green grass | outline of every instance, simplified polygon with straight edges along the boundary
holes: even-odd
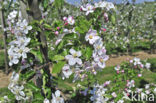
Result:
[[[114,76],[116,73],[113,66],[111,67],[107,67],[101,71],[98,72],[97,75],[93,76],[94,75],[89,75],[88,78],[90,78],[91,84],[94,84],[94,82],[98,81],[99,84],[101,84],[105,82],[106,81],[115,79],[114,78]],[[152,70],[147,70],[145,69],[142,74],[143,74],[142,78],[141,79],[137,79],[136,77],[136,86],[140,87],[143,85],[141,84],[151,83],[155,83],[156,85],[156,72],[150,71]],[[69,79],[63,80],[62,80],[60,76],[58,80],[59,84],[58,82],[58,87],[63,89],[64,90],[71,90],[74,88],[70,88],[75,86],[78,84],[76,83],[72,83],[73,74]],[[148,62],[152,64],[152,68],[155,68],[156,70],[156,65],[153,64],[156,64],[156,58],[151,58],[153,59],[148,59]],[[86,79],[82,82],[79,83],[82,85],[86,85],[88,84],[88,80]],[[65,85],[62,85],[63,84]]]

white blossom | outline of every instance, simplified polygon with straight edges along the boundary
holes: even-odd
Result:
[[[28,31],[32,29],[32,26],[28,26],[28,23],[24,18],[23,22],[20,23],[20,29],[24,34],[28,34]]]
[[[61,96],[61,92],[58,90],[54,93],[56,94],[52,94],[52,101],[50,102],[55,103],[64,103],[64,99],[61,97],[59,96]]]
[[[90,4],[86,4],[85,6],[81,6],[82,10],[86,12],[86,15],[90,14],[88,13],[93,13],[94,11],[94,6],[93,6]]]
[[[68,77],[72,74],[72,70],[71,70],[69,65],[66,64],[62,69],[63,77],[64,80],[64,76],[66,78],[70,78]]]
[[[43,102],[44,103],[50,103],[50,102],[46,97]]]
[[[141,58],[136,58],[136,57],[132,60],[134,60],[134,65],[140,65],[141,64],[140,59]]]
[[[150,63],[146,63],[145,66],[147,69],[150,69],[151,65]]]
[[[77,64],[81,65],[82,64],[82,60],[79,58],[81,55],[81,51],[75,51],[74,49],[70,49],[70,51],[69,51],[71,55],[68,55],[64,57],[68,60],[69,65],[73,66],[74,65],[77,63]]]
[[[120,100],[118,101],[116,102],[118,103],[124,103],[124,100]]]
[[[18,12],[14,10],[15,11],[10,12],[10,14],[8,16],[8,20],[12,22],[13,24],[14,22],[15,17],[16,18]]]
[[[71,16],[70,15],[67,19],[68,24],[73,25],[74,25],[75,21],[73,17]]]
[[[87,34],[86,33],[85,39],[87,42],[88,40],[90,44],[93,45],[96,41],[97,40],[101,38],[99,37],[96,30],[91,30],[91,28]]]

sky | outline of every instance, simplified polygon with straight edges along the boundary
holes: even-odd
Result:
[[[71,4],[76,4],[80,3],[81,0],[65,0]],[[108,0],[106,1],[112,2],[116,1],[116,3],[121,3],[123,1],[121,0]],[[141,3],[145,1],[155,1],[153,0],[136,0],[136,3]],[[96,2],[100,1],[102,0],[92,0]],[[128,0],[131,2],[133,0]]]

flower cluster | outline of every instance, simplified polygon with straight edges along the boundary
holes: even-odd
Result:
[[[93,64],[96,66],[97,66],[102,69],[105,67],[105,63],[109,58],[106,54],[106,50],[104,46],[103,47],[103,42],[101,37],[99,36],[98,35],[96,30],[88,30],[90,31],[86,34],[85,38],[87,42],[88,40],[90,44],[93,45],[94,49],[93,53],[92,57],[93,55],[94,60]]]
[[[81,10],[86,12],[86,15],[91,14],[89,13],[93,13],[96,8],[106,8],[106,10],[115,9],[115,7],[113,3],[104,1],[100,1],[102,2],[95,3],[95,5],[93,5],[89,4],[89,3],[84,6],[81,6]]]
[[[64,17],[63,20],[65,21],[65,25],[70,24],[70,25],[74,25],[75,21],[73,17],[71,16],[67,16],[69,17]]]
[[[43,103],[64,103],[64,100],[61,96],[60,98],[61,94],[61,93],[58,89],[55,93],[54,95],[52,92],[52,98],[51,102],[46,98],[44,99]]]
[[[9,64],[11,67],[13,64],[17,64],[18,63],[20,58],[22,57],[22,59],[28,58],[27,57],[27,53],[31,50],[27,47],[26,47],[30,41],[30,38],[22,37],[18,37],[17,39],[9,43],[10,47],[8,50],[9,58],[10,59]]]
[[[151,66],[151,64],[147,62],[143,61],[140,60],[140,58],[136,58],[136,56],[133,60],[129,60],[129,64],[127,65],[129,65],[131,69],[135,69],[138,70],[137,75],[138,77],[142,77],[142,73],[141,73],[143,68],[148,69],[149,70]],[[114,69],[116,70],[117,74],[124,73],[125,72],[124,68],[123,68],[119,65],[117,65]]]
[[[16,35],[15,36],[15,40],[14,40],[9,43],[10,47],[8,50],[9,59],[10,61],[9,60],[9,65],[12,66],[13,64],[17,64],[18,63],[20,58],[22,57],[22,59],[28,58],[27,57],[27,53],[31,50],[27,47],[31,39],[26,37],[26,33],[27,35],[30,29],[31,31],[32,27],[33,26],[29,26],[27,21],[25,20],[18,19],[17,23],[15,23],[13,22],[17,19],[15,19],[17,15],[17,11],[14,11],[10,13],[8,17],[8,23],[9,27],[5,29],[12,34]]]
[[[72,70],[69,68],[72,67],[78,69],[80,68],[77,68],[82,66],[82,61],[79,57],[81,56],[81,51],[75,51],[74,49],[70,49],[70,51],[69,51],[71,55],[66,55],[65,57],[68,62],[69,63],[65,65],[62,70],[64,76],[63,77],[64,80],[64,77],[69,78],[69,77],[72,73]]]
[[[15,96],[17,101],[18,100],[26,100],[29,98],[27,97],[26,96],[23,90],[25,88],[23,87],[25,86],[21,85],[22,86],[18,85],[19,78],[19,74],[18,74],[14,72],[13,73],[11,77],[10,83],[8,87],[8,88]]]
[[[87,71],[86,72],[90,71],[94,74],[96,74],[96,71],[99,70],[103,69],[105,66],[105,61],[107,61],[109,57],[106,54],[106,50],[104,46],[103,47],[103,42],[101,37],[99,36],[98,35],[96,30],[92,30],[90,29],[86,35],[85,38],[86,41],[89,41],[89,44],[93,45],[94,49],[92,56],[93,56],[94,62],[93,60],[90,64],[90,61],[88,61],[84,62],[84,65],[81,59],[80,58],[82,54],[81,55],[81,51],[75,51],[74,49],[70,49],[69,51],[71,55],[66,55],[65,58],[68,62],[68,64],[64,65],[63,69],[62,67],[63,79],[65,78],[69,78],[69,77],[72,73],[71,67],[73,69],[74,67],[74,73],[75,73],[74,77],[74,81],[80,78],[81,78],[82,81],[86,76],[87,78],[87,75],[83,72]],[[79,68],[84,68],[82,69]]]
[[[14,20],[16,17],[18,12],[14,10],[15,11],[10,12],[10,14],[8,16],[8,21],[10,21],[12,23],[16,22]]]
[[[108,89],[103,86],[105,85],[101,85],[97,84],[98,85],[94,85],[93,90],[92,89],[90,93],[94,96],[89,97],[91,98],[89,99],[94,102],[92,103],[101,103],[108,102],[109,98],[105,96],[105,95],[108,90]]]
[[[132,60],[130,60],[130,63],[134,63],[132,64],[136,67],[140,67],[143,68],[150,69],[151,64],[149,63],[143,64],[140,60],[140,58],[136,58],[136,57]]]

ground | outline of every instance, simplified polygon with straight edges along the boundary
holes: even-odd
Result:
[[[118,56],[120,57],[114,56],[110,57],[110,58],[106,63],[107,66],[114,66],[119,64],[123,62],[124,61],[125,61],[129,58],[130,59],[134,59],[132,58],[137,57],[143,60],[150,58],[156,58],[156,54],[149,54],[145,52],[142,51],[140,52],[135,53],[131,56],[124,55],[122,56]],[[0,71],[0,88],[2,88],[7,87],[9,83],[9,79],[10,79],[12,73],[9,73],[9,75],[6,75],[1,69]]]

